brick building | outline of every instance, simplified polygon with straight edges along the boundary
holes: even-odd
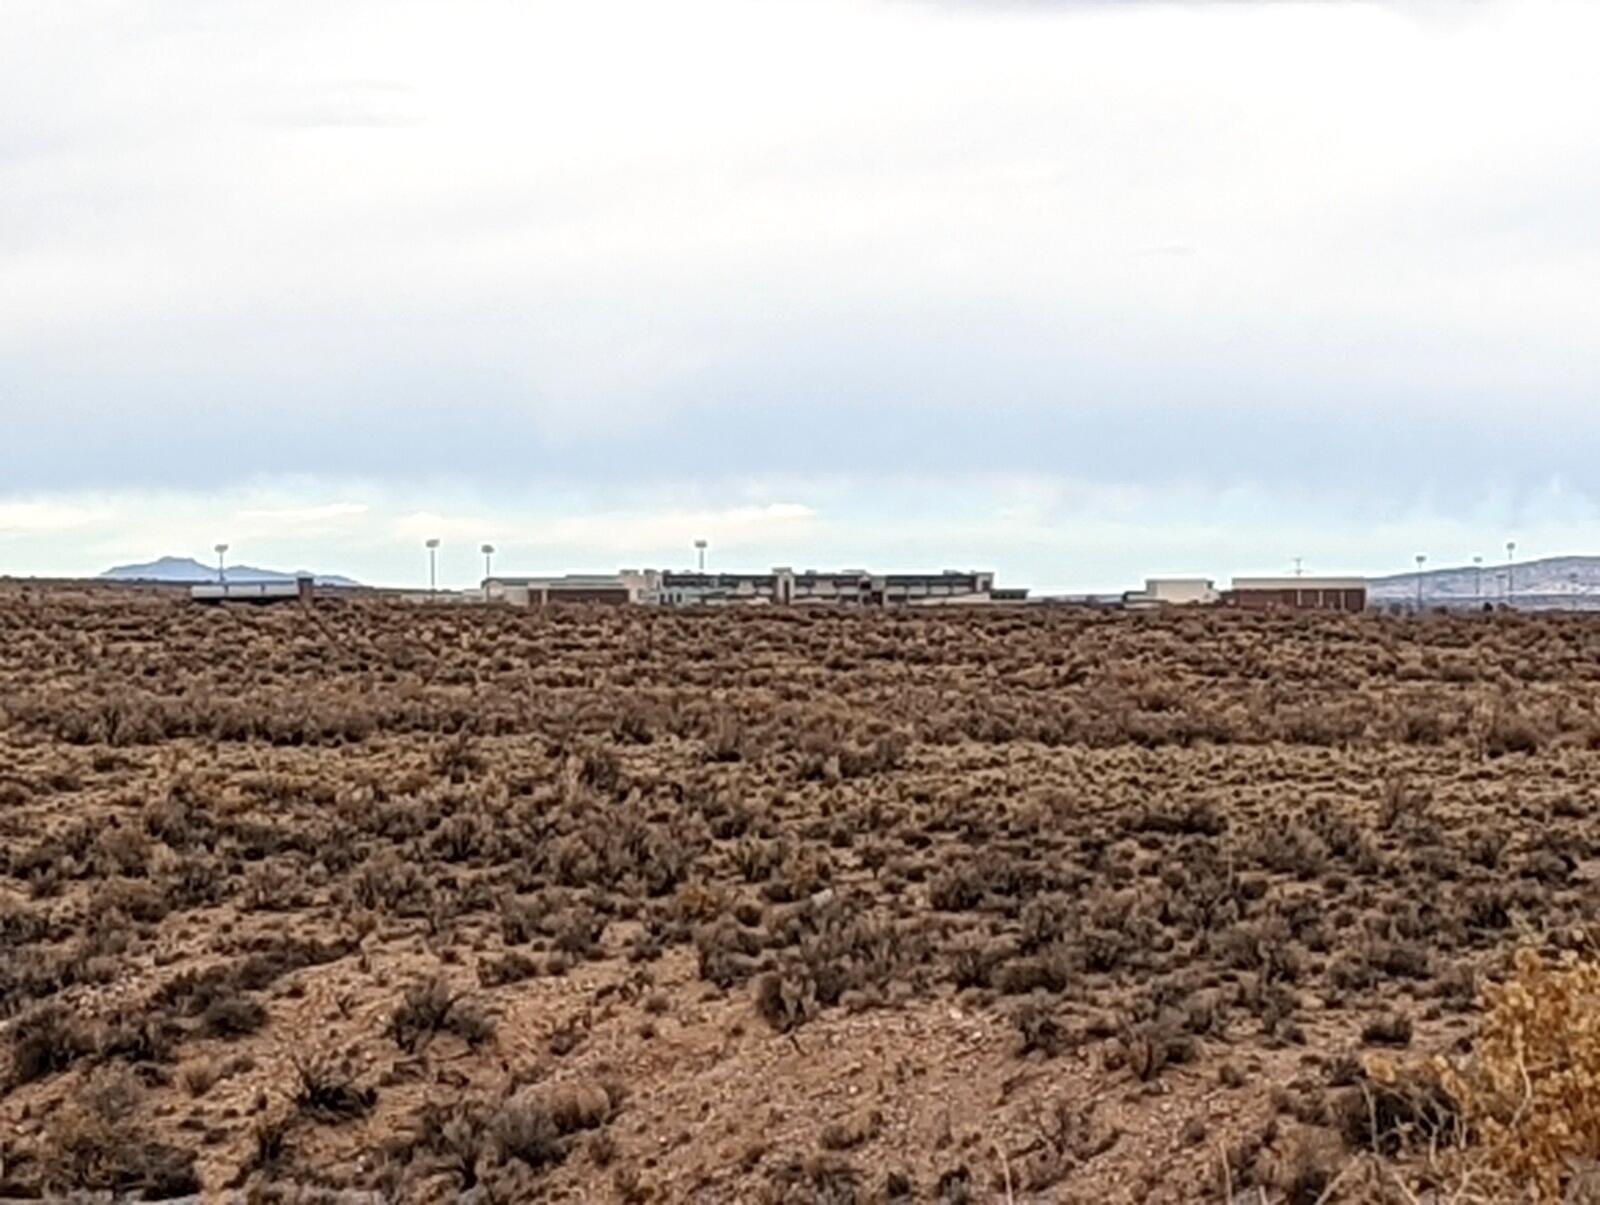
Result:
[[[1366,608],[1367,584],[1364,578],[1291,576],[1266,578],[1234,578],[1231,589],[1223,594],[1224,605],[1251,610],[1283,609],[1302,610],[1330,610],[1344,612],[1360,612]]]

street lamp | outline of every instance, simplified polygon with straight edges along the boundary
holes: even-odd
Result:
[[[705,571],[705,555],[708,542],[704,539],[696,539],[693,544],[697,551],[698,563],[698,572],[703,575]]]
[[[486,580],[491,576],[491,560],[495,550],[494,546],[489,543],[484,543],[480,550],[484,557],[484,576]]]
[[[1474,566],[1475,600],[1481,600],[1481,581],[1482,555],[1474,555],[1472,561]]]
[[[440,543],[439,538],[430,538],[425,541],[425,546],[428,552],[429,566],[430,595],[436,594],[436,553]]]
[[[1516,545],[1515,540],[1506,542],[1507,564],[1507,575],[1506,600],[1508,605],[1514,604],[1514,557]]]
[[[1296,577],[1300,577],[1302,574],[1302,558],[1298,556],[1294,558],[1294,573]]]
[[[1426,554],[1417,554],[1415,558],[1417,567],[1416,590],[1416,608],[1419,613],[1423,610],[1423,567],[1426,561]]]
[[[225,585],[226,581],[225,572],[225,555],[229,549],[228,543],[219,543],[214,546],[214,550],[217,555],[218,561],[218,577],[219,583]]]

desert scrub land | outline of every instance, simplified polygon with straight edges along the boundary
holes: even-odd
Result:
[[[1477,1035],[1522,1059],[1514,992],[1487,1030],[1481,991],[1522,967],[1531,983],[1593,984],[1560,959],[1590,950],[1600,839],[1600,626],[1586,617],[1123,615],[1049,609],[891,613],[446,609],[357,600],[264,609],[200,609],[168,594],[4,588],[0,596],[0,1197],[103,1191],[291,1201],[354,1188],[396,1201],[1090,1202],[1422,1200],[1452,1169],[1451,1144],[1501,1132],[1462,1108],[1522,1079],[1470,1065]]]

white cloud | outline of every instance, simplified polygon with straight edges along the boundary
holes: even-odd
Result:
[[[684,510],[670,508],[597,513],[556,518],[533,529],[538,533],[518,542],[521,546],[609,552],[650,548],[691,550],[694,539],[704,539],[720,551],[733,551],[764,542],[803,537],[819,515],[810,506],[789,502],[716,509]]]
[[[438,539],[443,543],[474,542],[473,547],[484,541],[502,539],[513,530],[502,520],[460,515],[446,515],[432,512],[418,511],[399,516],[390,525],[391,536],[418,544],[430,539]]]
[[[370,509],[366,504],[344,502],[309,506],[266,508],[257,507],[241,509],[235,512],[237,518],[247,522],[263,522],[271,524],[319,524],[366,515]]]
[[[0,537],[50,535],[84,529],[106,521],[115,515],[114,510],[88,502],[67,502],[30,500],[0,501]]]

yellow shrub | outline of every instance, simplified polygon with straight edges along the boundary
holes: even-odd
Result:
[[[1491,1169],[1540,1199],[1561,1200],[1562,1184],[1577,1163],[1600,1157],[1600,962],[1568,956],[1552,964],[1530,949],[1517,954],[1515,977],[1485,993],[1486,1010],[1470,1060],[1463,1066],[1440,1065],[1441,1080],[1459,1103],[1476,1148]]]

